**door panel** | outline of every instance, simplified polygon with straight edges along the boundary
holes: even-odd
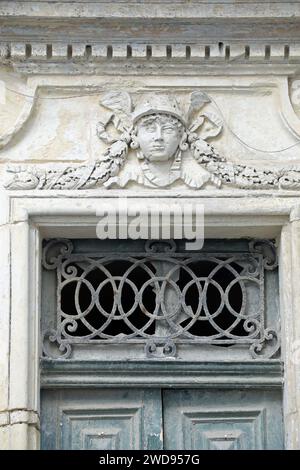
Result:
[[[118,389],[87,390],[83,389],[63,389],[61,390],[44,390],[42,394],[41,424],[43,449],[67,449],[124,450],[135,449],[158,450],[163,448],[172,450],[239,449],[283,449],[283,429],[280,391],[254,390],[237,391],[233,390],[200,390]]]
[[[283,449],[283,430],[281,404],[281,393],[274,391],[250,391],[216,390],[209,391],[199,390],[172,390],[164,392],[163,398],[164,420],[164,449],[180,449],[193,450],[212,449]]]
[[[133,449],[162,449],[162,423],[161,390],[96,390],[70,389],[68,390],[44,390],[42,394],[41,427],[42,433],[42,449],[84,449],[105,450],[120,449],[124,450]]]

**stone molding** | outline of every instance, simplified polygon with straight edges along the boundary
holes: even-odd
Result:
[[[1,2],[1,13],[8,16],[39,17],[75,17],[79,18],[92,17],[98,17],[111,18],[115,16],[137,18],[143,17],[152,18],[156,17],[173,18],[210,18],[257,18],[261,17],[268,18],[291,18],[300,14],[300,6],[298,1],[269,1],[265,0],[255,1],[255,8],[253,8],[253,0],[244,0],[239,2],[235,2],[226,0],[213,0],[209,2],[202,0],[155,0],[113,0],[109,1],[105,0],[99,0],[96,2],[92,0],[61,0],[59,3],[54,0],[45,0],[33,1],[35,0],[15,1],[5,0]],[[50,8],[55,4],[56,8]],[[174,5],[176,5],[176,11],[174,11]]]
[[[17,195],[9,194],[10,218],[12,266],[10,284],[14,301],[6,320],[13,326],[12,335],[13,343],[10,351],[9,362],[12,375],[10,379],[10,402],[14,409],[23,409],[27,406],[38,411],[39,381],[38,313],[39,309],[38,279],[40,256],[40,237],[65,236],[77,236],[77,230],[81,227],[86,238],[91,222],[90,216],[93,216],[93,231],[97,220],[95,216],[96,210],[104,201],[96,196],[87,202],[86,197],[58,194],[54,198],[49,195],[28,195],[21,193]],[[213,237],[227,236],[231,237],[254,236],[272,237],[277,235],[280,240],[279,263],[281,273],[279,277],[280,287],[280,310],[283,323],[283,348],[285,395],[284,412],[286,419],[286,449],[299,448],[299,435],[293,431],[299,421],[299,410],[297,406],[298,374],[298,367],[293,361],[293,344],[299,337],[299,322],[296,324],[299,301],[299,222],[288,223],[290,214],[298,205],[298,197],[288,198],[260,197],[244,198],[241,205],[241,199],[230,196],[226,199],[216,198],[206,198],[207,225],[214,228]],[[34,426],[27,425],[19,435],[18,426],[2,426],[3,430],[10,429],[10,436],[8,441],[3,440],[3,447],[10,448],[13,441],[15,448],[38,448],[38,437],[30,437]],[[267,386],[280,386],[277,373],[279,365],[273,364],[265,384]],[[96,385],[97,371],[85,370],[85,377],[91,384]],[[160,204],[165,197],[161,194],[161,201],[137,198],[143,207],[146,202]],[[62,374],[58,371],[52,371],[51,380],[56,383],[61,380]],[[29,290],[23,286],[33,285],[37,287],[28,297]],[[79,372],[75,370],[65,379],[69,382]],[[111,205],[118,203],[118,193],[110,200]],[[126,374],[128,383],[132,384],[133,373]],[[257,375],[252,384],[262,382]],[[253,371],[247,370],[249,379],[253,376]],[[175,197],[176,203],[185,201],[180,198]],[[211,384],[211,371],[209,375],[207,383]],[[24,315],[19,316],[21,306]],[[233,380],[234,386],[239,385]],[[195,378],[200,377],[197,372]],[[2,290],[6,287],[1,284]]]
[[[241,383],[241,373],[243,377],[243,383],[250,387],[282,388],[282,363],[276,360],[259,362],[257,363],[244,361],[240,363],[236,361],[218,362],[189,362],[181,361],[176,363],[161,359],[158,363],[150,360],[144,361],[132,361],[128,364],[121,361],[105,361],[96,364],[85,360],[64,362],[44,360],[42,364],[41,381],[43,388],[60,387],[75,387],[80,377],[81,382],[90,387],[97,387],[98,385],[127,387],[136,385],[143,386],[159,386],[163,385],[169,386],[173,379],[178,387],[206,387],[217,388],[221,386],[230,384],[232,388]]]
[[[206,63],[217,61],[232,61],[240,63],[253,61],[279,62],[292,62],[300,58],[300,2],[277,2],[257,1],[254,6],[252,1],[235,2],[214,0],[210,2],[193,0],[188,2],[182,0],[168,1],[98,1],[43,1],[2,1],[0,7],[0,48],[2,60],[13,61],[25,60],[35,62],[41,61],[84,60],[88,62],[109,59],[150,59],[154,61],[160,59],[199,61]]]
[[[35,63],[41,61],[51,63],[64,60],[73,61],[94,61],[115,59],[122,60],[138,60],[142,59],[154,61],[161,59],[167,59],[171,61],[193,61],[206,63],[213,62],[231,62],[245,64],[254,62],[268,63],[272,62],[279,63],[293,63],[298,61],[300,57],[300,41],[293,41],[289,40],[273,43],[269,41],[252,43],[248,41],[220,42],[215,41],[195,43],[156,43],[151,41],[134,43],[126,40],[121,43],[112,43],[74,42],[44,43],[31,41],[17,42],[0,42],[0,55],[2,63],[7,63],[23,61]]]
[[[24,409],[14,409],[12,410],[8,410],[0,411],[0,427],[13,425],[20,424],[24,424],[35,425],[39,430],[40,423],[38,414],[36,411]]]

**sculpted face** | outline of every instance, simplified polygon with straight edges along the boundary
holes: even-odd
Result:
[[[173,158],[180,144],[183,133],[183,124],[177,119],[171,115],[159,113],[143,117],[137,122],[136,138],[144,158],[151,162],[165,162]]]

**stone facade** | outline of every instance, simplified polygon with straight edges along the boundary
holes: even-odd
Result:
[[[40,270],[41,239],[55,237],[94,237],[97,211],[104,201],[114,208],[120,195],[128,197],[137,208],[146,204],[156,206],[166,199],[180,206],[191,200],[205,204],[206,235],[213,238],[276,237],[279,249],[280,310],[282,321],[284,384],[285,446],[290,449],[300,448],[300,406],[298,349],[300,338],[299,295],[300,257],[300,78],[300,4],[296,2],[211,2],[174,0],[170,2],[80,1],[55,3],[47,0],[38,2],[24,1],[0,2],[0,199],[1,280],[0,381],[0,442],[3,449],[36,449],[39,445],[39,351]]]

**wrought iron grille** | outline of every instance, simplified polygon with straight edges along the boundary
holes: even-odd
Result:
[[[146,241],[144,253],[90,253],[86,254],[74,253],[71,240],[49,240],[43,250],[43,267],[48,270],[57,270],[57,306],[55,327],[43,333],[43,357],[70,358],[74,344],[122,344],[143,343],[147,356],[175,356],[178,344],[208,344],[221,346],[248,345],[251,356],[269,358],[274,356],[279,348],[279,335],[275,328],[267,327],[265,317],[264,270],[274,270],[277,265],[275,246],[268,240],[254,240],[249,243],[249,252],[220,253],[190,252],[177,253],[175,241]],[[58,345],[59,355],[53,353],[53,344]]]

